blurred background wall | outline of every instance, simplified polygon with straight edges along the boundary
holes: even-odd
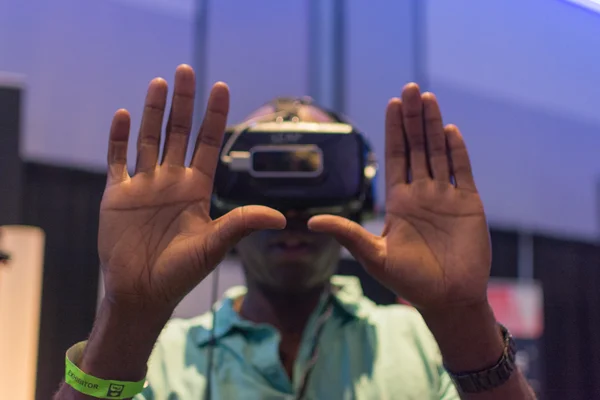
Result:
[[[226,80],[232,91],[231,121],[237,121],[256,106],[279,94],[298,95],[309,94],[330,104],[328,90],[337,73],[343,75],[343,111],[370,135],[379,153],[383,145],[383,109],[388,98],[399,93],[403,84],[412,79],[439,96],[446,120],[459,124],[468,140],[477,177],[491,221],[514,227],[566,232],[582,237],[598,236],[596,189],[600,159],[595,157],[600,139],[595,133],[600,123],[600,99],[594,94],[600,83],[600,52],[595,51],[600,35],[599,15],[563,0],[444,1],[382,1],[377,3],[326,1],[316,7],[312,1],[279,2],[268,0],[245,2],[226,0],[203,5],[211,15],[199,17],[194,0],[136,0],[76,1],[6,0],[0,3],[0,70],[24,75],[27,89],[22,154],[26,158],[103,171],[107,128],[115,108],[124,107],[133,113],[133,127],[139,122],[145,87],[155,75],[170,79],[178,63],[194,63],[199,72],[200,110],[208,87],[216,80]],[[343,53],[318,51],[342,20],[344,33],[332,49],[343,46]],[[310,56],[334,59],[322,62],[321,70],[334,65],[337,56],[343,68],[324,76]],[[335,10],[324,21],[314,14],[326,14],[328,6]],[[194,24],[198,18],[205,22],[199,30]]]
[[[598,177],[600,173],[600,100],[597,94],[600,83],[600,14],[566,0],[504,0],[500,1],[384,0],[376,2],[333,0],[276,1],[204,0],[19,0],[0,0],[0,70],[23,81],[20,152],[23,163],[21,222],[43,227],[47,234],[37,398],[46,400],[61,378],[63,350],[89,333],[97,300],[98,275],[96,248],[97,213],[104,182],[103,174],[108,127],[114,110],[127,107],[132,114],[132,141],[136,138],[146,86],[153,77],[162,76],[170,82],[177,64],[192,63],[198,73],[197,123],[211,84],[219,79],[228,82],[232,94],[230,122],[236,122],[262,103],[278,95],[311,95],[318,101],[348,115],[369,136],[378,154],[383,155],[383,115],[388,98],[399,94],[403,85],[412,80],[439,96],[445,121],[459,125],[468,143],[477,180],[493,230],[494,276],[513,277],[524,274],[543,282],[545,296],[544,398],[600,398],[600,342],[595,333],[600,327],[596,306],[600,306],[600,253],[596,244],[600,228]],[[201,302],[190,296],[181,315],[207,310],[208,296]],[[222,289],[241,280],[239,270],[221,282]],[[383,201],[383,186],[379,185],[379,197]]]
[[[600,83],[600,52],[594,50],[600,43],[600,15],[563,0],[511,0],[476,2],[465,0],[447,1],[428,1],[425,33],[426,51],[427,87],[438,94],[448,120],[456,121],[463,130],[471,149],[478,183],[491,221],[523,228],[532,228],[592,237],[598,236],[598,201],[595,190],[600,168],[598,153],[600,146],[600,98],[597,94]]]
[[[0,6],[0,70],[24,75],[26,90],[24,127],[21,150],[24,158],[61,165],[70,165],[103,172],[105,156],[100,149],[106,148],[106,133],[115,108],[126,108],[132,110],[133,124],[138,124],[148,82],[155,76],[170,77],[179,63],[192,63],[194,52],[194,1],[96,0],[83,2],[76,0],[2,0]]]
[[[599,15],[564,0],[514,0],[475,2],[467,0],[415,2],[411,0],[374,2],[310,1],[278,2],[274,0],[201,2],[197,8],[193,0],[113,0],[81,2],[74,0],[26,0],[0,2],[0,70],[24,75],[27,88],[22,153],[24,158],[103,171],[106,130],[113,112],[120,106],[133,113],[133,127],[138,123],[146,84],[156,75],[170,79],[177,64],[190,62],[198,69],[200,100],[197,110],[202,110],[206,91],[215,80],[226,80],[232,91],[231,121],[237,121],[259,104],[281,94],[297,95],[308,94],[347,113],[372,139],[378,152],[383,148],[383,109],[388,98],[399,93],[403,84],[412,79],[439,96],[446,120],[459,124],[468,140],[479,184],[491,221],[512,227],[558,231],[589,238],[598,236],[596,185],[600,160],[596,155],[600,137],[594,133],[600,124],[600,99],[594,94],[600,83],[600,53],[594,50],[600,36]],[[330,99],[335,86],[344,93],[343,103],[333,104]],[[335,24],[342,24],[343,34],[335,38]],[[327,76],[322,70],[341,66]],[[335,85],[336,74],[342,76],[343,83]],[[327,48],[332,34],[336,44]],[[198,8],[210,15],[198,15]]]

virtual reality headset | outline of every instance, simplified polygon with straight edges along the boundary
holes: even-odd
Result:
[[[329,111],[325,111],[331,118],[331,122],[307,122],[300,119],[293,106],[305,106],[310,104],[303,100],[287,101],[287,107],[274,106],[274,112],[250,120],[228,129],[225,134],[215,178],[212,203],[213,212],[221,214],[239,206],[254,204],[268,206],[285,213],[293,211],[303,214],[314,215],[327,213],[366,216],[374,211],[374,186],[377,169],[377,162],[369,144],[363,135],[351,125]]]

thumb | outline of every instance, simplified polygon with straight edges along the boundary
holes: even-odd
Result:
[[[331,215],[319,215],[311,218],[308,222],[309,229],[316,232],[326,233],[335,237],[337,241],[351,253],[357,261],[361,262],[364,266],[382,265],[384,257],[380,239],[381,238],[369,232],[357,223],[348,219],[342,217]]]
[[[269,229],[283,229],[286,225],[286,220],[283,214],[271,208],[260,206],[243,206],[233,210],[221,217],[213,221],[214,227],[214,242],[215,250],[220,253],[225,253],[241,239],[254,231]]]

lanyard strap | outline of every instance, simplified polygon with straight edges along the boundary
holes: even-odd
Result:
[[[324,312],[319,317],[316,323],[315,334],[312,343],[310,357],[300,380],[300,384],[297,393],[296,399],[300,400],[305,396],[310,376],[319,356],[319,350],[318,343],[326,322],[329,320],[333,312],[333,303],[330,295],[327,306]]]

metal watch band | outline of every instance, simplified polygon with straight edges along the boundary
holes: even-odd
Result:
[[[516,349],[516,345],[512,336],[504,326],[500,325],[504,341],[504,351],[498,362],[490,368],[480,371],[465,373],[455,373],[448,371],[458,390],[463,393],[478,393],[491,390],[500,386],[506,382],[511,376],[516,367],[515,363]]]

